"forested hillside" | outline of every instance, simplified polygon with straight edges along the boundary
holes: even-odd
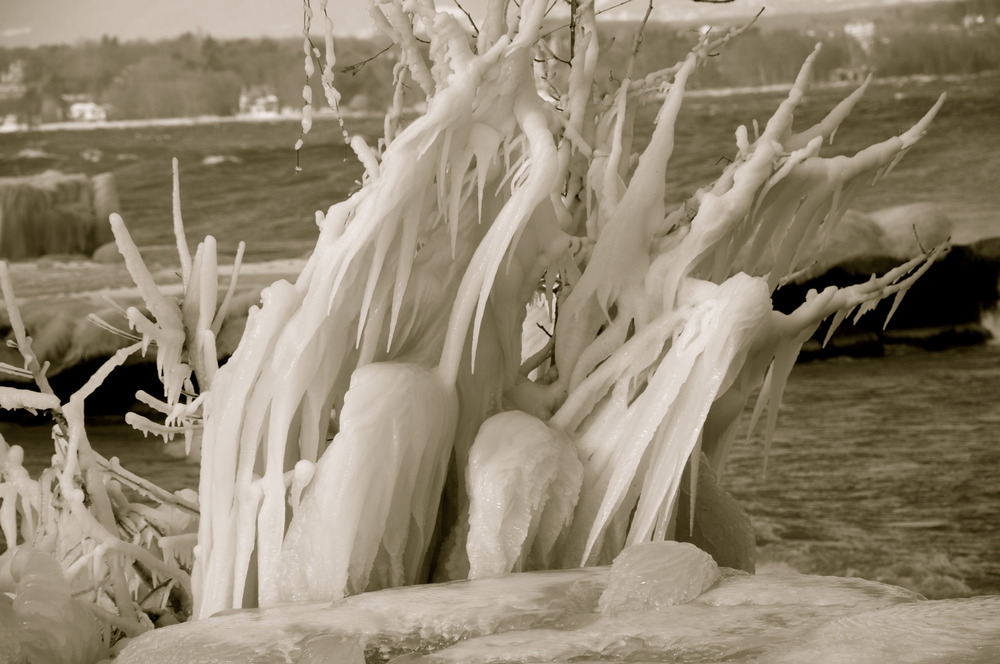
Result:
[[[123,41],[107,36],[101,40],[33,48],[0,48],[0,72],[7,72],[0,88],[0,118],[10,113],[29,123],[65,119],[70,101],[85,99],[101,104],[110,119],[237,114],[241,91],[275,95],[279,109],[299,107],[304,83],[302,42],[298,39],[247,39],[220,41],[208,35],[188,33],[163,42]],[[881,77],[918,75],[969,74],[1000,69],[1000,0],[968,0],[845,10],[823,14],[761,16],[756,25],[703,68],[692,84],[704,88],[756,86],[790,82],[803,58],[819,40],[825,45],[816,66],[819,80],[856,79],[872,69]],[[390,100],[391,71],[396,59],[396,49],[387,49],[388,40],[341,37],[337,40],[337,85],[348,108],[382,110]],[[649,71],[676,62],[708,26],[660,23],[648,25],[637,71]],[[606,80],[613,81],[624,75],[634,22],[604,23],[604,39],[615,43],[603,53]],[[553,20],[551,41],[556,53],[568,54],[567,30]],[[323,98],[314,79],[314,98]]]

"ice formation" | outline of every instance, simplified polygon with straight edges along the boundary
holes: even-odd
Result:
[[[396,82],[412,80],[427,94],[427,112],[405,125],[390,111],[383,142],[372,148],[357,137],[351,142],[366,168],[362,189],[324,214],[317,248],[296,283],[275,282],[252,312],[241,344],[206,396],[199,538],[194,573],[197,615],[294,599],[325,599],[421,580],[486,576],[514,570],[607,563],[627,545],[674,537],[677,499],[684,470],[701,458],[721,472],[740,412],[757,386],[765,385],[757,410],[770,403],[769,428],[798,348],[826,316],[865,311],[884,296],[903,292],[936,253],[861,286],[817,293],[790,316],[773,312],[768,295],[802,263],[802,247],[830,235],[857,189],[880,177],[923,134],[938,105],[911,130],[848,157],[823,158],[818,152],[863,93],[854,92],[817,125],[796,133],[791,121],[808,85],[814,54],[759,137],[737,130],[737,156],[718,179],[675,210],[665,209],[664,188],[684,86],[701,61],[738,31],[702,41],[680,65],[640,78],[626,78],[606,96],[593,84],[598,43],[592,3],[580,3],[569,72],[539,47],[546,4],[529,0],[519,7],[493,2],[474,41],[456,17],[425,2],[373,2],[375,21],[401,48]],[[557,311],[553,341],[522,368],[521,332],[526,306],[542,289]],[[630,148],[635,105],[652,98],[661,104],[650,145],[634,160]],[[414,36],[431,37],[425,53]]]
[[[0,178],[0,257],[10,260],[19,260],[50,254],[83,254],[88,256],[103,244],[112,239],[105,223],[109,214],[120,209],[114,174],[104,173],[91,177],[49,170],[37,175]]]
[[[863,93],[854,92],[814,127],[793,131],[793,116],[807,88],[815,54],[806,61],[792,89],[757,137],[738,127],[735,158],[716,179],[673,210],[663,201],[675,127],[689,76],[740,30],[705,36],[682,63],[641,77],[627,76],[605,95],[595,83],[598,35],[593,2],[578,2],[568,68],[542,35],[547,1],[491,2],[475,38],[452,13],[436,11],[430,0],[371,0],[375,22],[399,46],[396,101],[377,147],[355,136],[350,143],[366,169],[360,191],[318,216],[321,237],[298,279],[273,283],[248,315],[245,334],[228,364],[218,367],[215,343],[229,298],[219,303],[214,239],[188,256],[178,198],[174,199],[184,296],[176,300],[159,292],[119,217],[112,217],[116,239],[150,312],[126,311],[138,340],[108,366],[155,343],[165,398],[142,397],[166,417],[164,425],[133,416],[131,422],[155,433],[203,434],[196,547],[188,523],[157,522],[158,515],[189,508],[186,497],[156,494],[164,506],[144,516],[161,527],[138,543],[125,543],[113,518],[131,507],[116,494],[82,429],[84,391],[65,405],[21,391],[3,395],[4,407],[51,408],[60,416],[59,508],[72,514],[64,528],[85,527],[93,560],[108,564],[97,586],[110,589],[117,630],[149,628],[130,593],[129,565],[140,563],[184,589],[190,577],[191,615],[200,619],[225,609],[337,598],[383,587],[525,570],[607,564],[629,545],[675,538],[684,470],[690,478],[688,528],[695,511],[700,463],[721,474],[740,413],[760,386],[753,414],[773,429],[780,396],[799,349],[824,318],[863,314],[888,295],[899,297],[945,248],[936,248],[865,284],[815,293],[788,316],[771,310],[770,295],[835,228],[856,191],[886,173],[923,134],[941,102],[911,129],[851,156],[823,157],[818,152]],[[551,340],[530,358],[521,358],[526,306],[543,292],[556,316]],[[27,519],[49,510],[11,463],[4,471],[4,500]],[[660,105],[649,146],[632,155],[634,109],[647,101]],[[425,92],[426,112],[406,124],[399,104],[408,81]],[[8,516],[2,522],[8,543],[32,542],[36,532],[14,532]],[[678,576],[700,567],[697,557],[680,557]],[[31,343],[18,339],[29,365]],[[416,34],[431,37],[424,50]]]
[[[928,601],[907,590],[862,579],[806,575],[764,576],[722,570],[710,589],[680,596],[667,584],[621,611],[608,616],[599,608],[624,588],[615,584],[629,581],[627,569],[616,579],[617,562],[611,567],[524,573],[449,583],[404,587],[365,593],[334,602],[303,603],[229,613],[153,632],[133,641],[120,656],[119,664],[224,664],[333,661],[353,664],[365,661],[401,664],[489,664],[599,662],[729,662],[735,664],[788,664],[806,662],[851,662],[855,664],[941,661],[992,664],[1000,650],[996,626],[1000,616],[1000,596]],[[676,578],[675,570],[663,568],[678,560],[662,550],[687,544],[651,543],[637,547],[646,580]]]

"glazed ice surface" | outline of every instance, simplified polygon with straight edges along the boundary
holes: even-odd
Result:
[[[931,601],[899,588],[857,579],[813,576],[754,576],[717,567],[691,544],[660,542],[631,547],[612,567],[530,573],[370,592],[329,603],[305,603],[232,613],[153,632],[126,648],[119,661],[129,664],[150,662],[204,664],[335,661],[347,664],[367,662],[493,664],[523,662],[615,661],[728,662],[951,662],[988,663],[1000,652],[1000,637],[994,628],[1000,617],[1000,597]],[[699,569],[704,572],[693,586],[686,577]]]

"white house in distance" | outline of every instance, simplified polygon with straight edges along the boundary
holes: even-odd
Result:
[[[104,107],[92,101],[76,101],[69,105],[68,113],[69,119],[73,121],[90,122],[104,122],[107,118],[107,114]]]
[[[279,100],[276,94],[265,86],[252,86],[242,90],[240,95],[239,104],[240,114],[248,116],[265,117],[277,116],[280,112]]]

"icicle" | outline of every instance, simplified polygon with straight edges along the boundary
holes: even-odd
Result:
[[[187,244],[182,220],[179,177],[179,161],[175,156],[172,160],[173,188],[173,226],[177,248],[182,270],[182,283],[186,287],[189,282],[191,274],[191,257],[189,248]]]
[[[883,331],[887,328],[889,323],[902,301],[908,290],[909,289],[901,289],[894,297],[890,310],[887,315],[882,327]]]
[[[700,470],[700,466],[702,447],[702,442],[700,438],[689,458],[689,512],[688,517],[689,529],[688,536],[693,537],[694,531],[697,497],[697,489]],[[657,539],[663,539],[663,532],[657,532]]]
[[[848,312],[842,311],[837,311],[834,315],[827,332],[822,343],[822,347],[826,347],[833,335],[846,318]]]
[[[218,336],[228,314],[229,306],[236,289],[240,269],[245,249],[245,244],[242,240],[238,245],[231,274],[229,285],[221,303],[212,322],[211,330],[214,335]]]
[[[247,569],[255,544],[255,534],[254,521],[259,518],[262,504],[265,496],[265,491],[260,477],[255,477],[247,484],[239,487],[240,493],[237,497],[238,505],[233,516],[233,534],[235,538],[233,565],[236,570]],[[246,575],[240,575],[234,578],[231,601],[232,605],[237,606],[242,605],[246,579]]]

